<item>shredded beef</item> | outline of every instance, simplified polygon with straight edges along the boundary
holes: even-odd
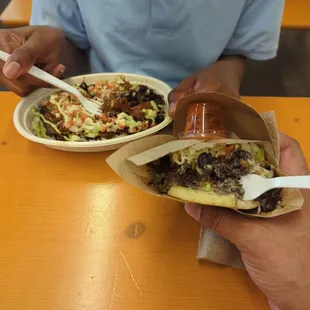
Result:
[[[210,180],[216,191],[223,193],[233,193],[238,198],[242,199],[244,194],[244,190],[239,181],[241,177],[249,173],[249,168],[245,167],[244,162],[252,158],[251,153],[241,150],[235,152],[226,156],[223,155],[216,158],[210,154],[205,152],[199,155],[197,159],[196,165],[187,165],[189,164],[178,165],[172,162],[169,154],[149,165],[152,172],[152,179],[150,185],[154,187],[156,191],[162,194],[167,193],[173,185],[177,185],[194,189],[200,189],[203,184]],[[276,189],[268,192],[256,199],[260,204],[260,210],[263,212],[271,212],[276,208],[277,204],[281,197],[281,190]],[[258,209],[245,211],[245,213],[257,213]]]
[[[207,166],[210,165],[214,164],[217,161],[216,158],[212,157],[212,155],[211,154],[203,153],[201,154],[200,154],[197,160],[198,167],[201,169],[206,169]]]
[[[141,111],[143,111],[145,109],[152,109],[152,106],[150,102],[146,102],[133,106],[135,107],[130,108],[130,114],[134,116],[135,117],[144,117],[145,113]]]
[[[50,137],[55,139],[56,140],[63,141],[65,140],[62,135],[55,131],[53,127],[48,124],[44,123],[44,126],[46,131],[46,135]]]
[[[49,122],[55,123],[59,122],[63,117],[61,115],[58,117],[57,117],[53,114],[51,112],[46,106],[40,106],[40,112],[46,120],[51,121]]]
[[[276,207],[281,197],[281,189],[274,189],[265,193],[255,200],[260,202],[261,211],[264,212],[270,212],[276,209]]]
[[[119,113],[123,112],[125,113],[129,113],[130,107],[127,99],[125,98],[119,98],[117,99],[116,99],[113,107],[112,110]],[[108,110],[111,110],[111,107],[108,107]]]

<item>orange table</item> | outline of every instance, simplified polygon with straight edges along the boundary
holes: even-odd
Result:
[[[310,1],[306,0],[286,0],[285,3],[285,8],[283,17],[282,22],[282,28],[287,29],[310,29],[310,20],[309,16],[310,8]]]
[[[181,204],[150,196],[120,180],[105,163],[106,154],[76,154],[57,151],[27,141],[16,132],[12,123],[12,113],[19,98],[11,93],[0,93],[2,111],[0,115],[0,282],[0,308],[4,310],[53,310],[57,309],[118,310],[156,310],[161,309],[178,310],[182,309],[191,310],[201,309],[212,310],[259,310],[268,309],[265,299],[252,283],[245,272],[208,263],[199,263],[195,258],[199,233],[199,225],[186,215]],[[260,111],[276,110],[280,129],[300,140],[307,158],[310,162],[310,136],[308,116],[310,112],[310,99],[274,98],[244,98]]]
[[[7,7],[6,8],[1,15],[1,20],[3,24],[7,27],[15,27],[26,26],[29,24],[31,13],[32,1],[30,0],[11,0]]]
[[[295,29],[310,29],[310,20],[309,16],[310,8],[310,1],[306,0],[286,0],[285,9],[282,24],[282,28]],[[24,26],[29,24],[30,17],[31,13],[31,8],[32,0],[12,0],[8,6],[1,15],[1,19],[5,26],[10,27]]]

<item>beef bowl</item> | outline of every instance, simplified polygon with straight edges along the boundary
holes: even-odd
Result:
[[[172,121],[168,114],[169,106],[167,98],[171,90],[170,86],[157,79],[141,75],[117,73],[102,73],[73,77],[64,81],[74,86],[86,97],[96,100],[103,113],[95,116],[87,112],[75,96],[58,89],[39,89],[21,100],[14,111],[14,125],[18,132],[24,137],[29,140],[58,150],[76,152],[96,152],[113,150],[117,149],[131,141],[155,134],[167,126]]]

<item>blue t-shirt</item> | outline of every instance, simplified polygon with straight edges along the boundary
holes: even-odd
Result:
[[[47,25],[61,28],[69,39],[82,49],[88,49],[90,54],[90,64],[93,72],[127,72],[144,74],[159,78],[175,87],[180,81],[197,71],[213,63],[223,54],[234,55],[243,55],[250,59],[263,60],[275,57],[277,50],[284,0],[86,0],[33,0],[33,5],[31,25]]]

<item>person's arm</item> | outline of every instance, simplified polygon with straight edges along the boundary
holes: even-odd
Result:
[[[232,72],[237,80],[239,85],[240,85],[241,82],[243,78],[246,65],[246,57],[239,55],[222,55],[218,61],[219,62],[223,62],[229,72],[232,71]]]
[[[39,87],[48,87],[47,84],[26,74],[33,65],[38,66],[45,71],[59,78],[65,75],[68,76],[85,73],[89,72],[88,58],[86,57],[89,46],[88,40],[78,6],[75,0],[59,0],[49,1],[33,0],[33,9],[31,21],[32,26],[13,29],[4,29],[0,30],[0,49],[10,54],[9,58],[5,63],[0,61],[0,83],[5,86],[10,90],[21,96],[25,96]]]
[[[231,87],[233,87],[239,91],[242,79],[245,71],[246,59],[259,60],[261,61],[271,59],[275,57],[277,52],[284,4],[284,0],[271,1],[265,0],[248,0],[239,20],[236,28],[221,57],[218,62],[225,60],[225,70],[227,70],[227,80],[230,79],[235,78],[236,80]],[[234,70],[234,74],[230,73]]]
[[[80,12],[79,7],[76,0],[55,0],[51,1],[33,0],[32,7],[32,12],[30,24],[34,26],[39,25],[54,27],[61,29],[66,38],[61,47],[61,53],[60,57],[61,61],[66,67],[65,76],[70,76],[89,72],[89,65],[87,51],[89,47],[89,42]]]
[[[270,0],[248,0],[241,15],[236,27],[230,40],[227,44],[225,50],[223,51],[223,55],[242,55],[248,59],[259,60],[266,60],[274,58],[276,56],[278,47],[282,16],[284,7],[284,0],[268,1]]]
[[[246,4],[235,29],[226,47],[218,61],[212,65],[203,69],[181,82],[177,88],[172,91],[169,97],[171,104],[171,113],[173,114],[176,103],[181,97],[192,92],[213,91],[230,95],[235,97],[239,97],[239,92],[242,79],[244,74],[246,59],[265,60],[275,57],[277,50],[281,25],[281,21],[284,4],[284,0],[271,1],[267,0],[247,0]]]
[[[173,117],[178,100],[187,94],[199,92],[217,92],[226,94],[238,98],[240,97],[239,90],[244,75],[246,60],[244,56],[230,55],[223,55],[216,63],[202,70],[197,72],[181,82],[178,87],[171,91],[169,95],[170,108],[170,115]]]

